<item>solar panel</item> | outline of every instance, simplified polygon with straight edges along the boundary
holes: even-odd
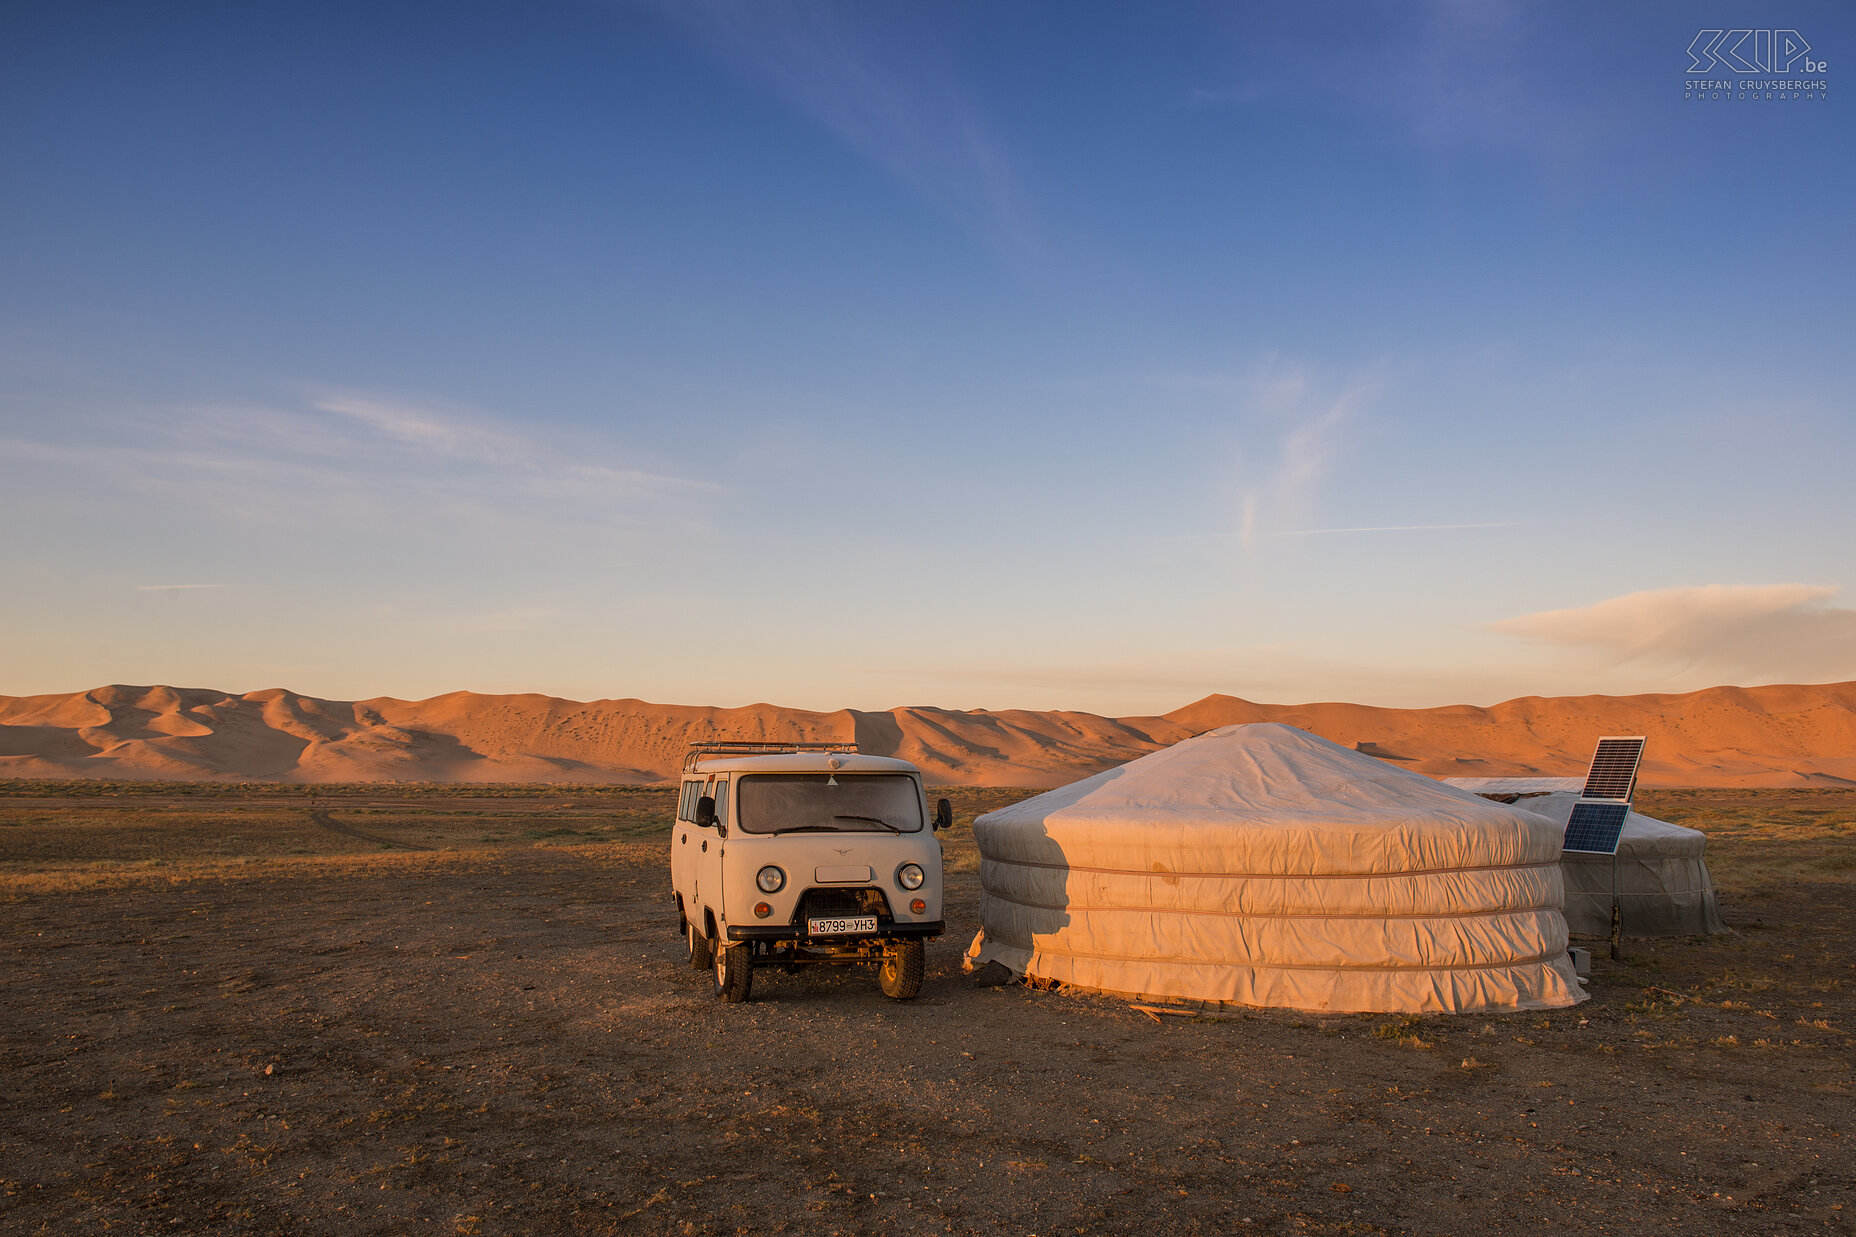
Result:
[[[1581,798],[1627,801],[1631,799],[1646,740],[1639,737],[1602,737],[1598,741]]]
[[[1563,851],[1614,855],[1617,851],[1622,829],[1630,809],[1628,804],[1616,802],[1591,802],[1581,801],[1574,806],[1566,827],[1563,844]]]

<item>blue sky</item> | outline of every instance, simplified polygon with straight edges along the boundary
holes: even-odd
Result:
[[[413,697],[460,689],[724,704],[1077,708],[1120,715],[1166,710],[1216,690],[1274,702],[1337,698],[1403,705],[1856,677],[1851,119],[1844,98],[1684,100],[1690,44],[1703,26],[1795,29],[1836,88],[1856,24],[1842,6],[1785,4],[1706,15],[1680,5],[1218,6],[794,4],[110,5],[23,2],[0,15],[0,559],[0,693],[66,692],[112,681]]]

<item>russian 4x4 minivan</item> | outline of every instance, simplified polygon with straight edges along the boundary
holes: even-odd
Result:
[[[936,832],[952,823],[951,806],[943,798],[930,818],[919,770],[908,761],[858,754],[855,745],[727,742],[694,747],[685,759],[670,855],[673,892],[691,968],[712,972],[715,995],[731,1003],[748,999],[756,965],[793,969],[806,964],[868,965],[876,969],[882,992],[895,999],[914,998],[922,983],[925,942],[942,934],[942,850]]]

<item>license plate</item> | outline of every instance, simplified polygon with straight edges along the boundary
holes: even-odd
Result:
[[[875,932],[877,928],[877,916],[864,916],[824,918],[808,918],[808,933],[813,936],[838,935]]]

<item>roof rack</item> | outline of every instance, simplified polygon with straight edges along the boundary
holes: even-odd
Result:
[[[694,745],[686,752],[682,771],[694,771],[698,763],[706,757],[732,755],[756,755],[794,753],[858,753],[856,742],[780,742],[723,741]]]

